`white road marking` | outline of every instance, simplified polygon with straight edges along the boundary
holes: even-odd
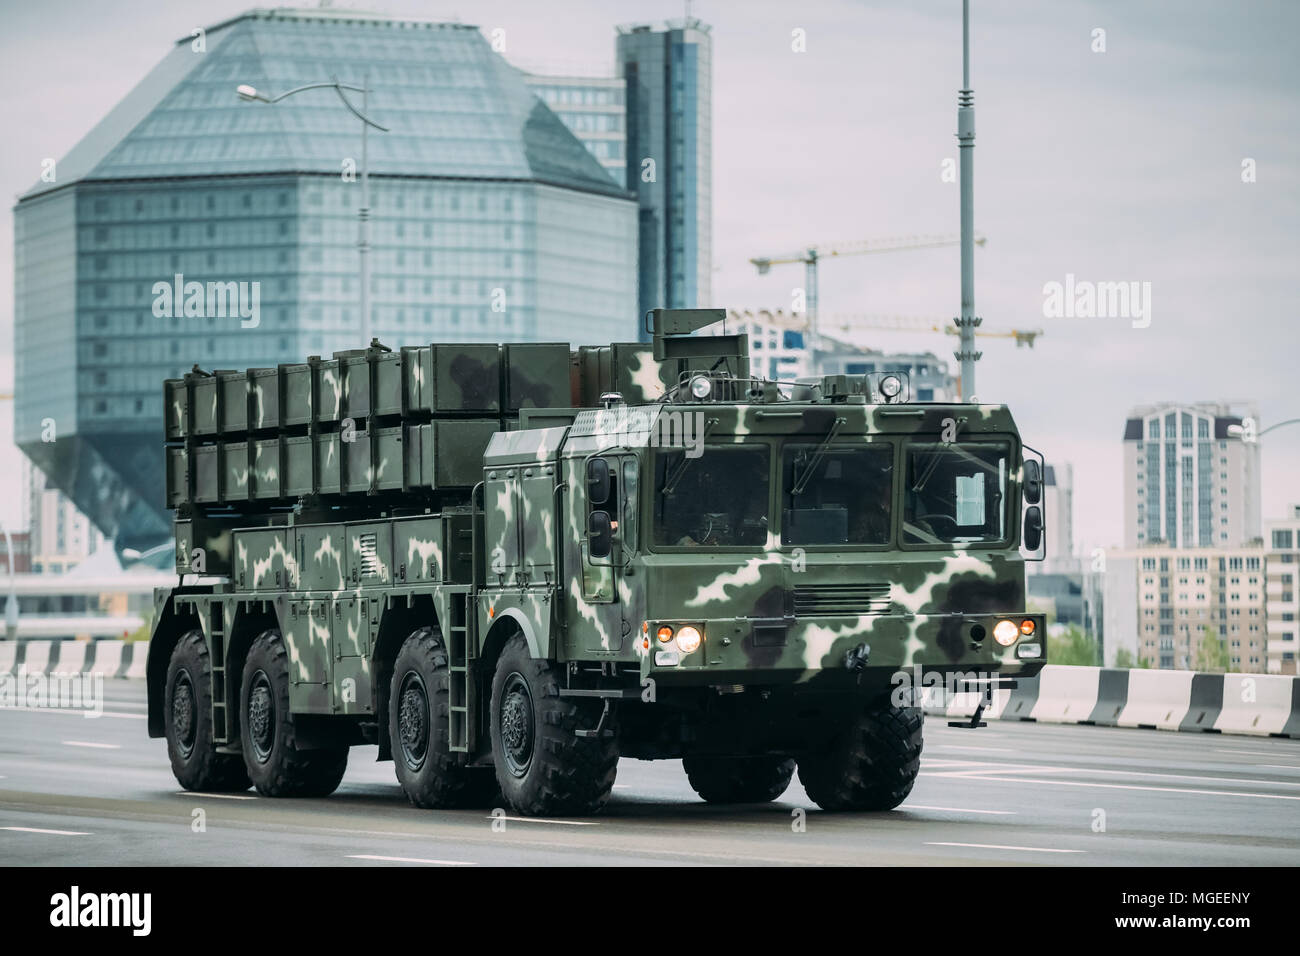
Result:
[[[905,804],[900,809],[909,809],[954,812],[982,814],[997,815],[1016,815],[1015,811],[996,810],[946,807]]]
[[[1281,749],[1274,751],[1256,751],[1223,749],[1217,749],[1214,752],[1247,755],[1258,755],[1274,757],[1279,756],[1290,756],[1287,752]]]
[[[197,792],[185,791],[176,791],[177,795],[201,799],[215,798],[220,799],[245,800],[256,800],[258,797],[246,794],[220,793]]]
[[[1255,765],[1260,768],[1275,769],[1300,769],[1300,764],[1294,764],[1290,765]]]
[[[14,826],[8,826],[6,827],[0,827],[0,830],[19,832],[66,836],[83,835],[91,835],[87,832],[81,831],[70,831],[51,829],[22,827]]]
[[[1264,794],[1241,791],[1222,791],[1185,788],[1114,784],[1096,782],[1025,778],[1012,778],[990,775],[966,777],[966,779],[1023,784],[1053,785],[1143,791],[1258,798],[1300,801],[1300,796]]]
[[[121,749],[121,745],[95,742],[77,741],[66,740],[61,742],[68,746],[101,749]]]
[[[1082,850],[1051,848],[1031,847],[950,842],[937,842],[927,841],[925,845],[960,847],[971,848],[1006,850],[1016,851],[1058,853],[1086,853]]]
[[[1087,767],[1013,765],[1008,767],[998,767],[989,764],[986,769],[947,771],[931,774],[931,776],[958,777],[969,779],[977,779],[986,774],[1076,773],[1082,775],[1099,774],[1179,780],[1192,780],[1231,783],[1256,784],[1274,787],[1300,787],[1300,782],[1274,781],[1250,778],[1145,772],[1130,770],[1117,770]]]
[[[527,823],[548,824],[578,826],[595,826],[600,824],[596,821],[585,821],[563,820],[510,816],[489,816],[488,819],[499,819]]]
[[[374,855],[348,855],[347,858],[365,860],[392,862],[428,864],[454,866],[472,866],[477,864],[467,861],[458,861],[390,856]]]
[[[938,749],[968,751],[989,752],[1012,753],[1018,752],[1013,748],[986,747],[978,746],[967,746],[948,744],[936,744],[931,746],[931,750]]]

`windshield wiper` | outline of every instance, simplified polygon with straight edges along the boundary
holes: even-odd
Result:
[[[911,493],[917,493],[922,492],[936,469],[944,453],[955,444],[955,439],[943,442],[936,448],[926,466],[923,473],[916,483],[911,487]],[[965,423],[967,419],[962,417],[955,421],[959,426]]]
[[[817,447],[807,465],[790,491],[792,497],[802,494],[821,460],[827,452],[831,443],[839,430],[845,423],[846,419],[838,416],[821,442]]]
[[[680,480],[689,464],[693,459],[684,452],[682,459],[667,478],[660,492],[663,495],[671,494]],[[719,419],[713,418],[706,421],[705,426],[699,439],[701,447],[714,426],[718,423]]]

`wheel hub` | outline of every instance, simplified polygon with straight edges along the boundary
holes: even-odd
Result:
[[[428,750],[429,734],[428,704],[424,686],[417,674],[407,674],[403,683],[399,704],[398,725],[401,748],[408,767],[414,770],[422,766]]]
[[[275,710],[273,697],[268,679],[264,672],[258,671],[254,676],[248,704],[248,726],[255,757],[259,762],[266,763],[273,747],[275,727]]]
[[[192,683],[187,672],[182,671],[178,676],[173,687],[172,708],[172,719],[176,740],[176,744],[183,757],[188,757],[193,750],[197,727]]]
[[[517,777],[523,776],[530,766],[534,745],[534,725],[532,699],[526,683],[521,675],[513,672],[507,680],[502,699],[500,714],[500,734],[506,765],[511,774]]]

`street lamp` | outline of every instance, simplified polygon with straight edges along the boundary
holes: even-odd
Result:
[[[6,600],[5,611],[5,638],[9,640],[16,640],[19,615],[18,604],[16,594],[15,571],[15,560],[10,533],[0,522],[0,530],[4,537],[9,575],[9,593]]]
[[[361,280],[361,327],[364,345],[368,347],[371,341],[369,298],[369,266],[368,262],[369,242],[368,129],[372,127],[385,132],[389,129],[375,122],[365,115],[368,99],[368,77],[363,77],[363,87],[358,87],[340,83],[336,80],[305,85],[270,98],[249,84],[238,85],[236,92],[240,99],[248,102],[257,101],[273,104],[304,91],[329,88],[335,91],[346,108],[362,122],[362,146],[361,169],[362,197],[358,215],[359,222],[358,245]],[[344,94],[344,90],[359,93],[363,96],[361,111],[354,107]]]
[[[1300,418],[1295,418],[1276,423],[1260,431],[1253,433],[1256,439],[1271,431],[1284,426],[1293,424],[1300,423]],[[1227,427],[1227,434],[1233,437],[1244,437],[1246,431],[1243,425],[1239,424],[1232,424]]]

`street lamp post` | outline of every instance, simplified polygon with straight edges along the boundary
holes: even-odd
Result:
[[[328,88],[334,90],[347,109],[362,122],[362,151],[360,172],[362,187],[361,204],[358,213],[358,249],[360,261],[360,276],[361,288],[360,299],[362,335],[364,346],[368,347],[371,341],[369,262],[369,220],[370,214],[368,174],[368,129],[372,127],[385,132],[389,129],[373,121],[366,114],[368,103],[368,77],[363,77],[363,86],[358,87],[340,83],[336,80],[305,85],[273,97],[261,93],[252,86],[244,84],[237,87],[237,96],[246,101],[259,101],[269,104],[273,104],[304,91]],[[359,111],[344,95],[344,90],[360,93],[362,97],[362,107]]]

